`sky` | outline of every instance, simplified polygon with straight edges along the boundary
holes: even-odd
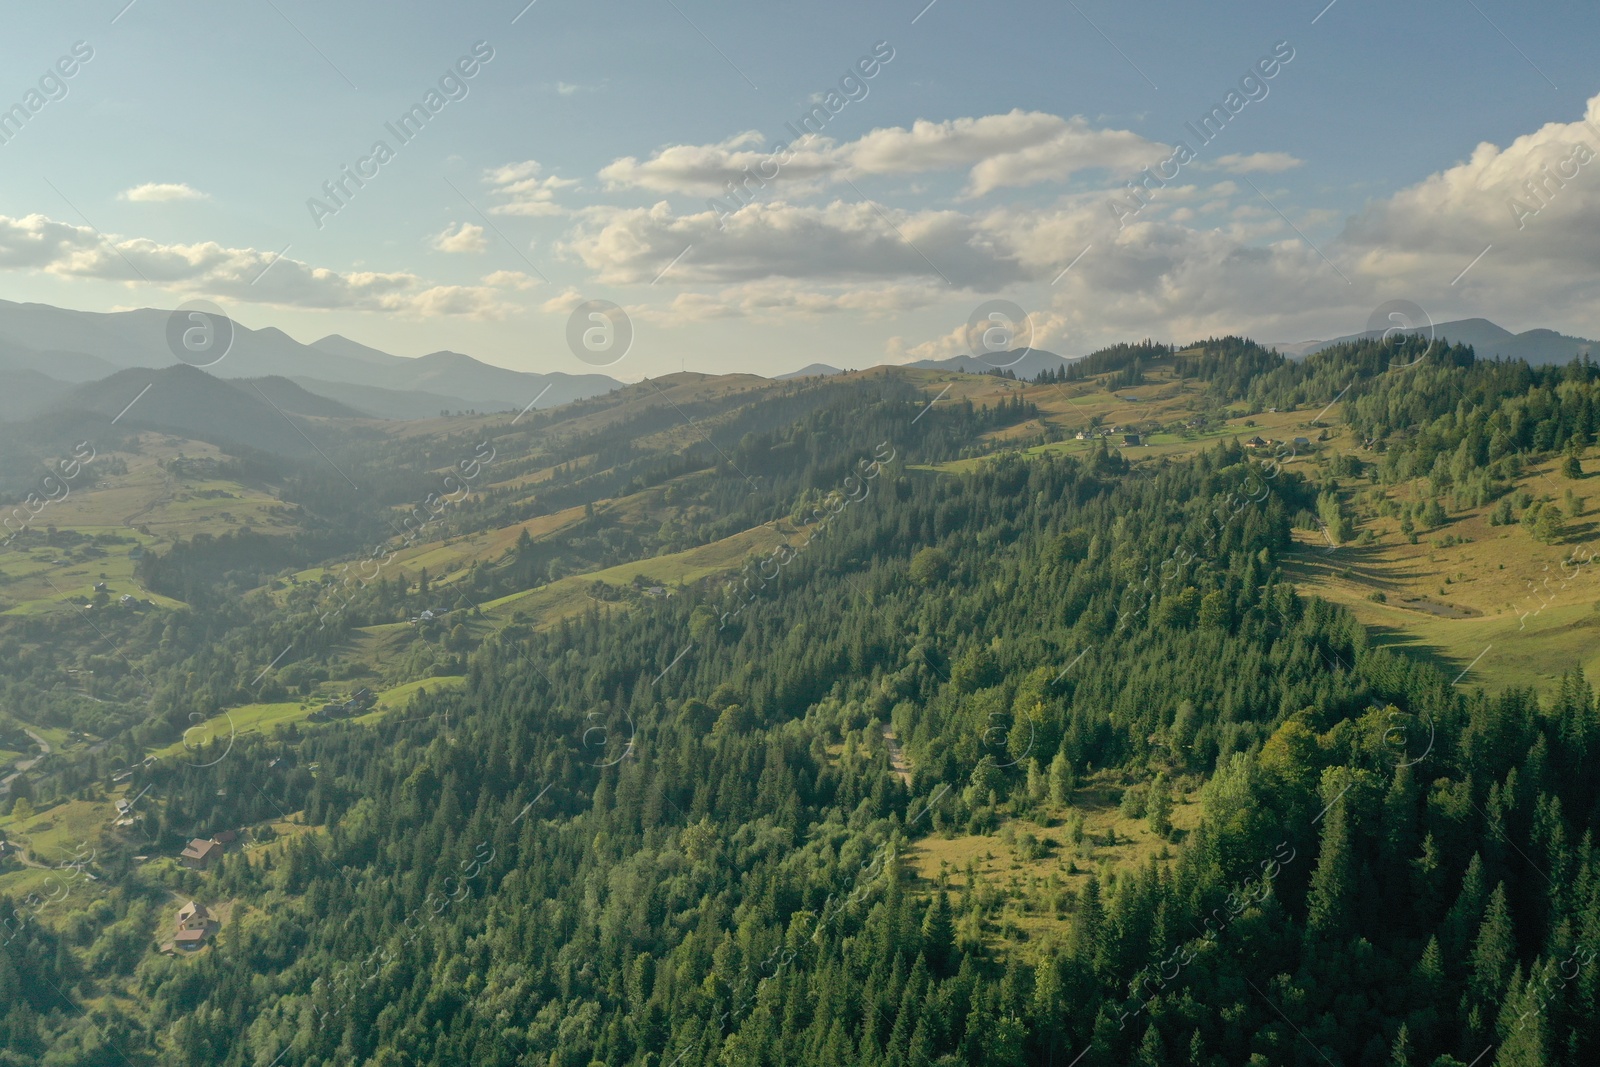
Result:
[[[1482,316],[1516,332],[1540,326],[1600,338],[1600,73],[1591,59],[1600,13],[1592,4],[1464,0],[1175,3],[815,0],[748,5],[692,0],[386,1],[65,0],[10,9],[0,45],[0,297],[100,312],[210,299],[247,327],[275,326],[306,342],[334,333],[406,357],[448,348],[518,371],[604,372],[626,381],[677,371],[783,373],[813,362],[855,368],[970,352],[972,319],[1001,300],[1022,311],[1016,340],[1069,356],[1145,336],[1178,343],[1230,332],[1281,343],[1357,332],[1389,301],[1407,300],[1434,322]],[[627,315],[627,351],[582,349],[591,301],[610,301]]]

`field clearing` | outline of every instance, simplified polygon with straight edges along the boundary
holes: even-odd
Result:
[[[25,847],[33,863],[52,867],[90,856],[99,841],[101,833],[117,817],[113,798],[99,801],[69,800],[22,821],[11,815],[0,819],[0,830],[15,843]],[[23,887],[36,889],[52,876],[71,885],[73,894],[81,896],[83,886],[96,884],[73,874],[70,880],[60,872],[29,867],[0,876],[0,892],[16,892]]]
[[[90,537],[106,533],[133,540],[141,550],[152,551],[200,533],[216,535],[247,525],[264,534],[286,534],[298,528],[286,518],[283,503],[267,492],[214,476],[207,468],[228,458],[216,446],[153,432],[139,435],[136,452],[105,452],[84,465],[63,499],[46,504],[28,525],[39,533],[50,527]],[[180,602],[153,593],[134,580],[133,544],[44,545],[30,538],[0,548],[0,613],[28,614],[65,609],[64,598],[93,596],[95,582],[106,581],[114,599],[124,592],[167,608],[180,607]],[[113,460],[126,465],[126,473],[111,473],[108,468]]]
[[[224,710],[191,728],[187,735],[187,743],[181,740],[153,751],[149,754],[158,759],[184,757],[201,766],[225,758],[232,739],[244,734],[267,732],[291,723],[304,723],[311,713],[329,702],[322,697],[309,700],[252,704]],[[422,688],[434,689],[453,688],[464,684],[464,678],[457,676],[441,676],[414,681],[373,693],[380,709],[340,722],[372,723],[393,711],[407,705],[412,695]]]
[[[378,576],[387,580],[401,574],[409,582],[414,582],[424,567],[429,571],[430,582],[447,585],[454,577],[465,573],[474,561],[489,564],[497,563],[515,544],[525,528],[534,539],[556,533],[584,519],[584,507],[578,506],[506,527],[480,531],[456,537],[422,542],[396,552],[394,558],[383,564]],[[339,568],[318,566],[295,572],[294,577],[302,584],[319,582],[324,575],[339,576]],[[363,574],[371,572],[382,557],[352,563],[346,576],[358,582]]]
[[[412,698],[419,693],[436,692],[464,687],[466,679],[461,676],[437,676],[417,680],[387,689],[378,694],[378,701],[383,707],[347,721],[359,724],[371,724],[396,711],[408,710]]]
[[[660,555],[578,575],[571,575],[536,589],[515,593],[480,605],[484,615],[496,618],[509,618],[513,611],[533,614],[536,626],[545,627],[582,612],[594,603],[587,591],[596,581],[615,586],[628,586],[636,576],[646,575],[668,585],[690,584],[715,574],[732,570],[742,565],[748,553],[772,549],[783,537],[772,525],[763,525],[708,544],[680,552]]]
[[[447,544],[442,540],[424,542],[398,552],[390,565],[413,571],[426,567],[433,574],[439,574],[452,565],[464,566],[474,560],[490,563],[497,561],[515,545],[524,528],[534,540],[558,532],[583,520],[586,510],[580,505],[509,526],[481,531],[453,538]]]
[[[1051,896],[1063,890],[1081,891],[1091,872],[1133,872],[1168,850],[1173,855],[1177,849],[1151,832],[1146,819],[1123,816],[1108,778],[1080,788],[1069,806],[1047,805],[1048,827],[1041,827],[1031,819],[1005,819],[997,833],[985,835],[928,836],[911,844],[906,858],[923,891],[934,892],[942,877],[952,894],[967,888],[970,864],[977,893],[998,892],[998,913],[985,927],[986,941],[1029,941],[1065,934],[1071,922],[1049,903]],[[1175,799],[1171,817],[1177,838],[1197,828],[1202,817],[1197,793]],[[1085,839],[1081,846],[1069,842],[1064,822],[1071,811],[1083,814]],[[1030,859],[1018,851],[1025,834],[1034,836],[1044,847],[1043,855]],[[1002,839],[1009,830],[1016,835],[1016,844]],[[1109,833],[1114,833],[1117,844],[1106,844]]]
[[[73,488],[65,499],[48,506],[34,522],[89,532],[147,526],[153,539],[164,543],[201,532],[220,534],[246,523],[265,533],[288,532],[296,527],[269,513],[283,504],[269,493],[214,477],[202,470],[174,472],[160,465],[181,459],[201,465],[227,460],[223,452],[214,445],[148,432],[138,438],[139,452],[107,452],[84,466],[78,480],[82,488]],[[122,461],[128,468],[126,474],[107,474],[103,462],[111,457]]]
[[[679,372],[624,386],[608,396],[615,402],[612,406],[566,419],[553,427],[548,424],[536,425],[535,434],[550,433],[561,439],[599,432],[616,425],[647,407],[665,404],[700,405],[708,401],[723,401],[745,394],[757,394],[787,387],[787,383],[747,374],[713,375],[696,372]],[[490,426],[502,425],[514,416],[510,413],[484,422]],[[652,438],[640,437],[635,440],[641,448],[649,448]],[[681,429],[699,439],[698,432],[686,424]]]
[[[62,870],[27,867],[0,874],[0,894],[9,895],[17,904],[17,911],[29,919],[49,927],[73,910],[81,909],[104,895],[104,883],[89,879],[72,869]],[[47,863],[56,864],[76,861],[69,857],[50,857]],[[36,896],[42,902],[32,907],[25,904],[29,897]]]
[[[1296,531],[1297,550],[1286,563],[1285,572],[1302,590],[1348,607],[1371,632],[1376,644],[1405,650],[1431,660],[1454,676],[1470,667],[1460,684],[1493,690],[1508,685],[1530,685],[1547,690],[1566,671],[1580,666],[1592,680],[1600,667],[1600,560],[1582,562],[1597,547],[1597,507],[1588,502],[1583,512],[1567,522],[1567,536],[1555,546],[1538,542],[1519,524],[1495,526],[1488,521],[1494,504],[1452,513],[1443,527],[1418,532],[1418,544],[1410,545],[1393,517],[1368,520],[1360,528],[1371,532],[1370,543],[1349,542],[1333,548],[1321,534]],[[1562,497],[1569,488],[1581,496],[1589,479],[1565,479],[1553,460],[1530,466],[1518,486],[1537,496]],[[1409,486],[1391,489],[1389,496],[1409,500]]]
[[[557,464],[529,471],[519,475],[488,483],[487,488],[501,490],[521,490],[537,486],[554,478],[561,465]]]
[[[524,530],[536,541],[559,534],[586,521],[587,509],[580,505],[530,519],[524,522],[449,538],[422,542],[399,551],[382,567],[381,576],[387,579],[400,576],[409,583],[417,580],[422,569],[427,568],[432,586],[445,588],[466,576],[474,562],[486,565],[498,564],[515,547]],[[596,505],[595,514],[599,520],[626,524],[639,521],[649,515],[653,506],[658,505],[664,486],[680,480],[676,478],[662,484],[624,497],[608,499]],[[297,572],[294,577],[302,583],[319,581],[324,574],[338,574],[338,568],[316,567]],[[375,565],[364,560],[352,566],[349,575],[357,577]],[[679,478],[691,478],[697,475],[692,472]]]
[[[1197,431],[1187,437],[1169,433],[1145,435],[1140,446],[1121,445],[1121,435],[1117,434],[1107,439],[1108,447],[1130,461],[1159,457],[1179,458],[1192,455],[1226,440],[1236,440],[1242,445],[1245,440],[1258,434],[1266,436],[1269,428],[1258,425],[1251,427],[1231,423],[1211,430]],[[1070,455],[1087,456],[1096,445],[1095,441],[1074,439],[1032,446],[1016,450],[1027,459],[1045,455]],[[906,469],[956,474],[971,473],[995,457],[991,456],[977,456],[935,464],[908,464]],[[1285,466],[1304,461],[1302,455],[1278,460]],[[1290,438],[1304,434],[1289,433]]]
[[[1594,606],[1600,599],[1600,577],[1590,567],[1548,603],[1526,598],[1520,609],[1511,604],[1492,615],[1451,617],[1419,609],[1416,604],[1447,605],[1451,602],[1425,598],[1408,604],[1391,596],[1386,604],[1368,600],[1372,583],[1321,574],[1298,561],[1285,569],[1303,591],[1346,606],[1367,629],[1375,645],[1393,648],[1435,663],[1465,686],[1493,691],[1509,686],[1533,686],[1548,692],[1566,671],[1580,666],[1590,680],[1600,676],[1600,613]]]

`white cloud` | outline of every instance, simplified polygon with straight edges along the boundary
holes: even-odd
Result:
[[[1495,248],[1462,284],[1492,284],[1547,293],[1593,291],[1600,276],[1600,95],[1590,99],[1584,119],[1570,123],[1550,123],[1502,148],[1485,142],[1477,146],[1469,158],[1383,200],[1374,201],[1346,226],[1345,240],[1364,269],[1384,277],[1402,276],[1427,262],[1450,278],[1491,242]]]
[[[537,217],[567,214],[567,210],[554,202],[555,195],[559,190],[578,185],[576,180],[540,176],[543,167],[537,161],[527,160],[490,169],[484,174],[496,194],[504,198],[503,202],[490,208],[491,213],[503,215]]]
[[[599,285],[646,285],[677,260],[640,314],[670,325],[732,317],[784,323],[830,314],[878,320],[933,309],[951,316],[930,333],[891,342],[898,358],[951,353],[972,305],[994,295],[1028,306],[1053,337],[1035,344],[1073,353],[1131,336],[1187,340],[1213,333],[1240,332],[1270,341],[1358,330],[1374,307],[1390,298],[1414,299],[1439,321],[1481,314],[1520,329],[1534,324],[1600,336],[1600,96],[1581,122],[1550,123],[1502,147],[1486,143],[1413,185],[1373,200],[1344,221],[1298,201],[1305,183],[1261,186],[1315,248],[1230,173],[1281,173],[1299,162],[1281,152],[1222,157],[1207,164],[1222,181],[1162,188],[1149,207],[1120,228],[1108,205],[1122,178],[1159,153],[1159,146],[1125,131],[1090,128],[1087,122],[1029,111],[874,131],[846,144],[813,137],[783,172],[788,185],[728,214],[691,207],[564,207],[556,198],[578,183],[548,175],[532,160],[487,171],[498,214],[571,216],[571,227],[552,250],[588,275],[536,306],[550,314],[567,314]],[[159,287],[178,293],[281,306],[489,318],[507,313],[534,283],[519,271],[495,271],[478,285],[437,286],[409,271],[335,271],[252,249],[101,236],[90,229],[35,215],[0,219],[0,268]],[[963,204],[961,210],[905,209],[862,202],[849,190],[826,202],[795,203],[795,190],[858,176],[962,172],[973,195],[1106,167],[1108,189],[1066,192],[1047,206]],[[714,195],[770,150],[758,134],[746,132],[716,145],[666,147],[645,159],[621,158],[600,172],[608,188]],[[474,244],[488,236],[477,226],[446,229],[439,240]],[[1052,283],[1085,246],[1091,248],[1069,274]],[[1489,252],[1455,286],[1450,283],[1490,245]]]
[[[1594,98],[1584,121],[1548,124],[1504,146],[1480,145],[1465,160],[1369,204],[1348,220],[1297,202],[1296,188],[1266,190],[1290,222],[1234,181],[1161,188],[1149,208],[1120,228],[1108,205],[1116,190],[1066,195],[1047,209],[1023,205],[961,211],[880,209],[852,198],[819,205],[762,199],[719,218],[717,211],[677,212],[666,201],[647,208],[586,210],[559,250],[580,260],[601,283],[647,283],[690,243],[695,246],[668,277],[673,286],[731,287],[675,297],[671,312],[684,317],[853,311],[838,296],[852,286],[882,294],[925,292],[933,305],[1003,294],[1057,316],[1074,352],[1133,335],[1181,339],[1237,331],[1268,340],[1330,335],[1359,328],[1374,307],[1396,297],[1417,301],[1438,321],[1473,315],[1600,335],[1600,97]],[[910,132],[876,141],[866,166],[914,168],[961,158],[960,137],[932,130],[908,140]],[[1233,172],[1287,166],[1288,160],[1260,154],[1221,161]],[[1060,284],[1050,284],[1086,245],[1093,248]],[[1023,117],[1017,136],[1051,124]],[[941,353],[956,341],[952,331],[927,350]],[[1004,176],[974,173],[975,189]],[[1491,244],[1493,249],[1454,285],[1461,272]],[[836,156],[856,147],[824,146]],[[899,350],[913,356],[914,337]]]
[[[979,356],[972,346],[967,322],[962,321],[944,334],[915,345],[908,345],[903,337],[893,336],[885,342],[884,357],[891,363],[901,364],[927,360],[941,360],[963,355]],[[1026,347],[1036,350],[1055,351],[1066,347],[1070,340],[1067,319],[1049,310],[1034,310],[1027,313],[1031,330],[1028,335],[1015,337],[1017,347]]]
[[[432,248],[448,253],[461,254],[478,253],[484,251],[488,246],[484,228],[473,223],[462,223],[458,226],[452,224],[431,239]]]
[[[726,287],[717,292],[687,292],[677,294],[666,308],[646,307],[640,311],[644,317],[669,325],[729,318],[741,318],[780,324],[797,317],[853,313],[869,320],[932,306],[941,297],[941,286],[922,284],[836,287],[785,281],[766,281]]]
[[[825,138],[813,138],[792,148],[789,162],[779,167],[776,161],[768,162],[772,154],[760,132],[746,131],[714,145],[675,145],[660,150],[643,162],[632,156],[618,159],[600,170],[599,176],[609,189],[636,188],[658,193],[674,193],[696,196],[723,196],[728,182],[740,182],[747,170],[759,178],[789,182],[829,176],[837,172],[839,166],[833,142]],[[752,194],[758,185],[754,182],[747,186]]]
[[[1235,174],[1258,173],[1278,173],[1303,166],[1304,161],[1284,152],[1259,152],[1248,154],[1229,154],[1220,156],[1211,161],[1197,164],[1200,169],[1217,170]]]
[[[540,284],[540,280],[530,276],[523,272],[511,270],[498,270],[483,276],[482,283],[492,287],[523,290],[531,289]]]
[[[1007,284],[1027,277],[1005,240],[987,232],[983,218],[950,211],[905,212],[868,203],[836,201],[822,206],[796,205],[781,201],[753,203],[727,215],[724,228],[713,210],[679,216],[663,201],[650,208],[591,210],[558,251],[575,255],[606,284],[648,283],[691,243],[696,247],[671,270],[673,282],[743,282],[769,278],[803,278],[835,283],[864,279],[928,279],[958,286]]]
[[[540,305],[540,310],[548,314],[556,314],[565,315],[569,314],[588,299],[579,289],[568,287],[559,294],[548,299]]]
[[[752,193],[767,182],[838,181],[869,175],[909,175],[941,171],[969,171],[967,194],[978,197],[1003,187],[1020,187],[1049,181],[1064,182],[1079,172],[1098,169],[1135,170],[1168,154],[1170,150],[1131,131],[1093,128],[1082,116],[1066,118],[1046,113],[1015,110],[1009,113],[936,122],[918,119],[909,127],[876,128],[855,141],[839,143],[823,136],[809,136],[788,146],[789,162],[773,158],[777,148],[756,131],[748,131],[715,144],[662,147],[644,162],[629,155],[601,169],[599,175],[609,188],[638,188],[653,192],[697,196],[723,196],[728,182],[746,183]]]
[[[971,167],[967,193],[978,197],[999,188],[1025,186],[1047,181],[1064,181],[1080,171],[1098,169],[1135,170],[1171,152],[1169,148],[1130,131],[1093,128],[1082,116],[1065,118],[1041,112],[1025,112],[1017,109],[1005,114],[938,122],[918,120],[909,128],[877,129],[839,150],[856,174],[904,174]]]
[[[454,315],[493,318],[508,312],[495,289],[485,287],[431,286],[412,272],[337,271],[311,265],[270,251],[226,247],[216,243],[166,244],[143,238],[123,238],[35,214],[21,218],[0,216],[0,269],[37,270],[65,279],[88,279],[129,284],[143,283],[184,295],[200,295],[262,305],[298,308],[394,312],[423,316]]]
[[[209,199],[209,195],[182,183],[145,183],[126,190],[118,194],[118,199],[130,202],[162,202]]]

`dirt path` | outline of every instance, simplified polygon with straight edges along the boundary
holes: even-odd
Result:
[[[24,729],[24,733],[40,747],[41,753],[38,757],[20,760],[15,764],[16,772],[0,779],[0,796],[8,793],[12,782],[23,773],[30,769],[53,751],[47,740],[31,730]]]
[[[882,732],[888,751],[891,766],[895,774],[904,782],[909,784],[912,774],[911,766],[906,759],[902,748],[891,726],[885,725]]]
[[[161,491],[158,496],[122,519],[122,525],[131,528],[135,527],[141,518],[162,505],[171,502],[175,496],[175,482],[171,475],[163,471]]]

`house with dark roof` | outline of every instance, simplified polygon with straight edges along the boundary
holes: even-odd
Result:
[[[224,845],[214,840],[196,838],[180,854],[179,861],[183,866],[196,870],[205,870],[224,852]]]
[[[220,924],[204,905],[192,900],[180,909],[177,916],[174,943],[176,947],[191,952],[201,947],[218,928]]]

